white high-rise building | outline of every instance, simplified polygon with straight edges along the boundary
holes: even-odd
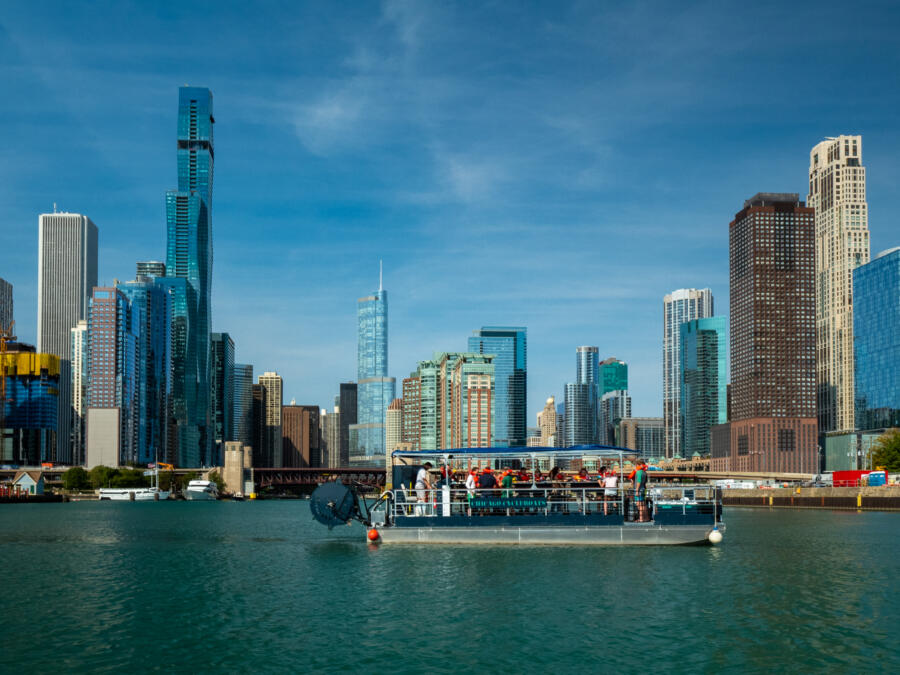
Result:
[[[262,459],[268,467],[279,468],[283,467],[283,454],[282,450],[283,440],[282,417],[283,391],[283,378],[275,372],[266,372],[258,377],[258,384],[265,389],[265,405]]]
[[[71,376],[72,440],[71,464],[76,465],[83,465],[85,461],[85,412],[87,392],[89,355],[88,350],[88,322],[83,320],[78,322],[77,326],[71,329]]]
[[[681,455],[681,412],[680,408],[681,388],[680,327],[682,323],[695,319],[710,317],[714,315],[714,301],[710,288],[704,289],[678,289],[664,297],[663,376],[663,406],[666,446],[666,457],[670,458]]]
[[[870,254],[865,168],[862,164],[862,141],[859,135],[842,135],[819,142],[810,153],[808,206],[815,208],[816,350],[818,432],[855,430],[852,270],[869,262]]]
[[[97,285],[98,253],[98,228],[87,216],[69,213],[54,213],[39,215],[39,243],[37,352],[55,354],[60,357],[60,375],[58,405],[57,450],[54,461],[65,464],[71,463],[71,376],[70,367],[71,331],[80,321],[88,318],[89,300],[93,287]]]

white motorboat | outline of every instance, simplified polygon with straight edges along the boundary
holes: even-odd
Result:
[[[99,500],[126,501],[152,501],[167,500],[169,497],[169,491],[161,490],[157,487],[152,487],[148,488],[101,488],[99,491]]]
[[[190,480],[184,491],[184,496],[186,500],[218,500],[218,490],[215,482],[204,480]]]

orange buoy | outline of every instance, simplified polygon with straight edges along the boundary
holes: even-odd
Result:
[[[369,541],[370,541],[374,542],[378,540],[379,536],[377,529],[373,528],[368,531],[368,536],[367,534]]]

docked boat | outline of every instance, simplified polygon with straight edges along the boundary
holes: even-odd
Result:
[[[634,451],[610,446],[579,446],[571,448],[490,448],[425,451],[396,451],[392,453],[392,487],[371,504],[354,488],[337,481],[322,484],[313,493],[310,506],[314,517],[327,526],[358,520],[368,527],[367,538],[373,543],[617,545],[683,545],[721,542],[723,529],[720,489],[713,485],[673,485],[649,482],[645,493],[638,494],[625,480],[625,458],[634,458]],[[501,482],[478,481],[491,487],[466,486],[465,479],[471,473],[510,476]],[[597,480],[600,473],[618,478],[606,483]]]
[[[217,500],[219,495],[216,483],[205,480],[190,480],[184,491],[184,496],[186,500],[196,501],[209,500]]]
[[[157,487],[151,487],[147,488],[101,488],[99,491],[99,500],[124,501],[154,501],[167,500],[169,497],[169,491],[161,490]]]

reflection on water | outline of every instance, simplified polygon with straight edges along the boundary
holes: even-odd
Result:
[[[6,576],[4,610],[0,615],[0,646],[5,664],[19,664],[33,672],[59,672],[177,670],[347,671],[380,670],[408,673],[436,670],[514,672],[589,670],[691,672],[799,670],[880,670],[891,660],[892,632],[900,613],[889,586],[900,570],[900,514],[727,509],[725,542],[720,546],[648,548],[373,546],[366,543],[362,526],[323,529],[310,519],[307,501],[230,504],[75,504],[15,505],[0,508],[0,564]]]

